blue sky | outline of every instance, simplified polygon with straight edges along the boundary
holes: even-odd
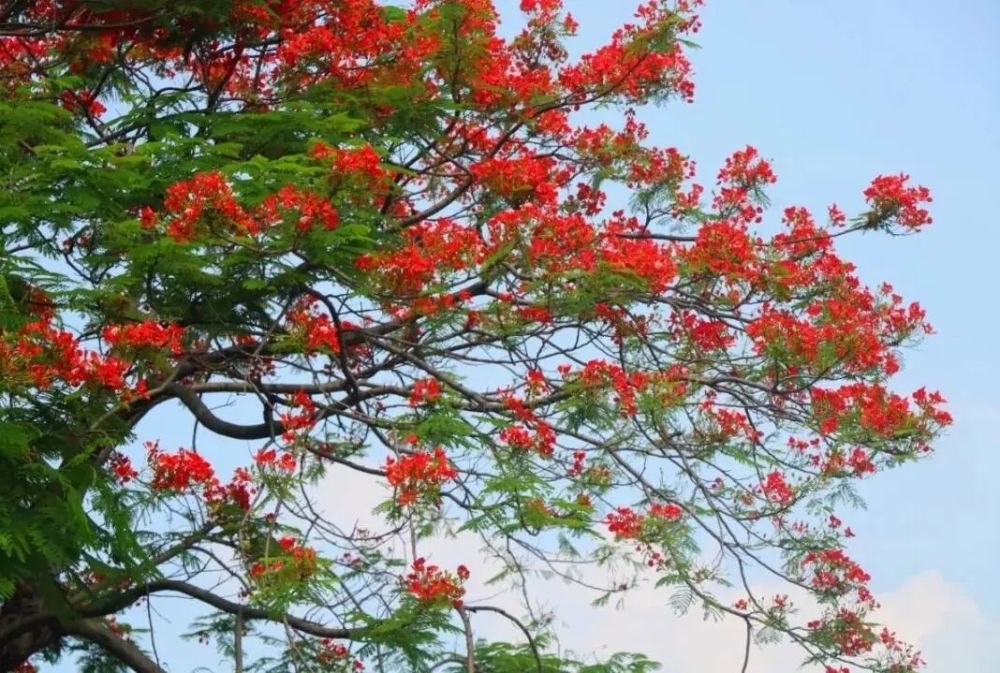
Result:
[[[771,190],[776,214],[786,205],[806,205],[819,212],[835,201],[850,213],[861,209],[861,192],[875,174],[906,172],[933,190],[935,223],[918,236],[902,238],[874,235],[856,237],[839,248],[870,284],[890,280],[905,298],[922,302],[938,332],[906,355],[900,388],[937,387],[949,398],[956,423],[929,460],[875,477],[862,489],[871,508],[844,517],[857,533],[852,554],[873,574],[875,591],[895,597],[897,606],[911,603],[932,610],[950,600],[953,614],[965,615],[984,634],[1000,636],[1000,582],[995,581],[1000,535],[994,516],[1000,513],[1000,455],[992,424],[1000,415],[1000,372],[994,342],[1000,332],[1000,311],[988,302],[1000,235],[991,198],[1000,192],[1000,65],[1000,1],[970,0],[950,4],[925,0],[714,0],[702,12],[704,26],[697,39],[702,48],[692,54],[697,90],[695,103],[645,109],[639,115],[650,126],[652,143],[675,146],[697,160],[702,180],[709,182],[726,155],[751,143],[772,160],[780,182]],[[565,0],[582,27],[575,49],[592,48],[629,17],[635,1]],[[934,670],[987,673],[991,652],[969,653],[952,634],[928,627],[924,645]],[[513,17],[517,0],[498,1],[502,13]],[[705,673],[676,663],[667,673]],[[768,669],[772,673],[795,670],[784,660]]]

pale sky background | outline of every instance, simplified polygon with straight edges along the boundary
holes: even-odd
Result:
[[[863,278],[873,285],[888,279],[906,299],[920,301],[939,333],[908,354],[899,387],[910,390],[923,385],[943,391],[957,421],[929,460],[875,477],[861,488],[870,508],[842,517],[857,533],[849,552],[873,575],[873,589],[885,607],[884,620],[924,650],[930,673],[997,673],[1000,659],[993,651],[1000,640],[1000,583],[996,579],[1000,549],[1000,487],[1000,453],[991,423],[1000,417],[1000,369],[995,342],[1000,332],[1000,312],[989,302],[1000,242],[994,198],[1000,190],[1000,0],[709,0],[693,59],[697,89],[695,103],[645,109],[641,114],[656,145],[675,146],[698,161],[701,180],[709,184],[726,155],[751,143],[772,160],[780,182],[771,190],[775,218],[786,205],[806,205],[819,214],[834,201],[850,213],[862,209],[861,192],[875,174],[906,172],[933,190],[935,223],[916,237],[862,236],[840,245],[840,253],[857,264]],[[738,624],[704,625],[698,615],[675,619],[662,591],[633,595],[623,611],[592,610],[569,590],[551,587],[550,603],[565,622],[564,644],[574,649],[640,650],[664,663],[664,673],[739,673],[742,629]],[[629,17],[636,1],[565,0],[582,27],[573,50],[593,48]],[[750,673],[792,673],[801,657],[779,647],[753,653]],[[209,651],[191,643],[169,651],[172,673],[213,665]],[[361,482],[331,494],[330,506],[356,504],[366,486]],[[501,14],[515,16],[517,0],[500,0]],[[446,563],[451,551],[442,548],[438,560]],[[468,561],[468,551],[453,558]]]

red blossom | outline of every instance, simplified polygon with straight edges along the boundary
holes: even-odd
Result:
[[[678,521],[683,515],[683,509],[675,503],[653,503],[645,515],[637,513],[631,507],[620,507],[608,513],[605,520],[609,532],[614,534],[616,540],[642,539],[652,522],[661,521],[672,523]]]
[[[106,326],[102,332],[102,337],[110,346],[135,349],[144,348],[168,349],[172,355],[180,355],[184,350],[183,342],[184,328],[174,324],[164,324],[151,320],[139,323],[120,325],[113,324]]]
[[[457,577],[435,565],[428,565],[422,556],[413,562],[411,571],[404,579],[405,590],[416,598],[424,605],[434,605],[449,604],[457,608],[462,606],[465,590],[460,584],[469,577],[469,570],[463,565],[458,566]]]
[[[309,232],[316,224],[328,231],[335,229],[339,224],[339,213],[330,201],[314,193],[291,186],[284,186],[275,194],[268,197],[262,202],[255,213],[259,223],[254,228],[262,229],[284,222],[291,222],[299,232]]]
[[[441,394],[441,388],[437,379],[433,378],[427,378],[415,381],[413,385],[411,394],[408,401],[410,407],[415,407],[424,404],[432,403],[440,398]]]
[[[259,469],[270,469],[282,472],[291,473],[296,469],[297,463],[295,456],[291,452],[284,451],[279,455],[277,450],[273,448],[262,448],[255,453],[254,458],[256,464]]]
[[[866,586],[870,579],[870,575],[840,549],[829,549],[807,553],[803,559],[803,567],[811,568],[813,575],[811,581],[812,587],[825,594],[843,595],[852,591],[857,592],[860,598],[870,600],[870,595]]]
[[[67,110],[73,112],[82,113],[90,117],[99,117],[105,113],[107,109],[102,103],[95,98],[93,93],[89,91],[67,91],[61,94],[60,98],[62,106]]]
[[[903,173],[896,175],[879,175],[864,192],[865,199],[873,208],[869,221],[877,224],[893,219],[906,229],[916,230],[932,221],[928,211],[920,205],[932,201],[929,190],[922,186],[907,187],[909,176]]]
[[[793,500],[795,495],[792,487],[788,485],[782,472],[778,471],[773,471],[767,475],[765,480],[760,487],[762,492],[769,502],[783,506],[787,505]]]
[[[137,477],[138,473],[133,467],[129,458],[123,454],[116,451],[111,456],[108,462],[108,466],[122,484],[126,484]]]
[[[420,496],[428,496],[436,500],[442,484],[457,477],[457,470],[453,467],[442,449],[438,447],[431,453],[423,451],[416,451],[398,458],[388,457],[384,468],[388,483],[397,488],[397,503],[403,506],[415,504]]]
[[[114,356],[103,356],[95,352],[84,349],[75,335],[68,331],[56,328],[52,325],[53,318],[47,310],[42,310],[39,319],[24,325],[15,332],[0,331],[0,372],[12,382],[20,380],[44,390],[60,382],[72,387],[87,385],[123,392],[130,398],[135,393],[127,389],[125,377],[129,369],[128,363]]]
[[[228,231],[234,227],[243,232],[256,232],[257,226],[235,199],[229,184],[219,171],[195,174],[192,178],[178,182],[168,188],[164,202],[164,209],[173,216],[167,223],[166,233],[178,242],[187,242],[193,240],[199,233],[199,225],[210,220],[213,215],[222,219],[223,225]]]
[[[182,448],[174,453],[167,453],[160,450],[157,443],[147,443],[148,455],[148,460],[153,470],[153,477],[151,481],[151,487],[157,490],[185,491],[194,486],[210,484],[215,476],[214,469],[200,454],[195,451]]]

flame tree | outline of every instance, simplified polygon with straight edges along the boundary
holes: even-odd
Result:
[[[522,0],[523,30],[502,39],[491,0],[416,0],[404,8],[369,0],[8,0],[0,5],[0,475],[0,670],[20,670],[74,656],[90,671],[160,671],[167,642],[144,630],[146,612],[179,595],[196,607],[189,631],[243,671],[648,671],[656,665],[639,654],[582,661],[556,653],[548,620],[530,605],[538,573],[562,576],[599,603],[636,587],[662,586],[673,606],[697,605],[745,624],[747,638],[778,635],[795,642],[819,670],[907,673],[922,665],[918,653],[876,622],[868,575],[844,550],[851,533],[837,516],[857,480],[922,456],[949,417],[935,391],[896,392],[890,385],[902,347],[930,330],[922,310],[884,287],[869,289],[835,250],[836,239],[861,232],[913,233],[930,222],[927,191],[902,174],[877,176],[865,191],[866,213],[765,211],[773,169],[754,147],[737,149],[705,187],[682,149],[652,146],[635,108],[694,96],[685,46],[698,27],[696,0],[650,0],[599,49],[571,59],[564,46],[578,26],[557,0]],[[379,529],[363,530],[317,505],[324,491],[363,477],[384,490]],[[434,561],[433,539],[451,530],[477,542],[459,567]],[[200,429],[187,446],[164,446],[146,432],[183,422]],[[522,603],[492,603],[474,589],[489,579],[512,587]],[[812,596],[798,612],[789,596],[765,597],[753,589],[760,580]],[[506,644],[481,637],[497,621],[509,621],[520,639]],[[578,112],[597,108],[616,124],[585,125]]]

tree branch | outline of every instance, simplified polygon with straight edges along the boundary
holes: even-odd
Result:
[[[322,638],[349,639],[357,639],[369,631],[369,627],[353,629],[343,628],[329,628],[308,620],[290,615],[276,615],[265,610],[237,603],[219,596],[204,588],[179,580],[162,579],[136,586],[120,594],[107,603],[82,611],[85,616],[99,616],[120,611],[146,595],[163,592],[174,592],[183,594],[202,602],[223,612],[242,617],[243,621],[263,620],[287,624],[296,631]]]
[[[95,620],[81,620],[70,624],[66,628],[66,633],[87,640],[99,646],[109,654],[123,663],[137,673],[167,673],[148,657],[133,643],[117,635],[106,625]]]

